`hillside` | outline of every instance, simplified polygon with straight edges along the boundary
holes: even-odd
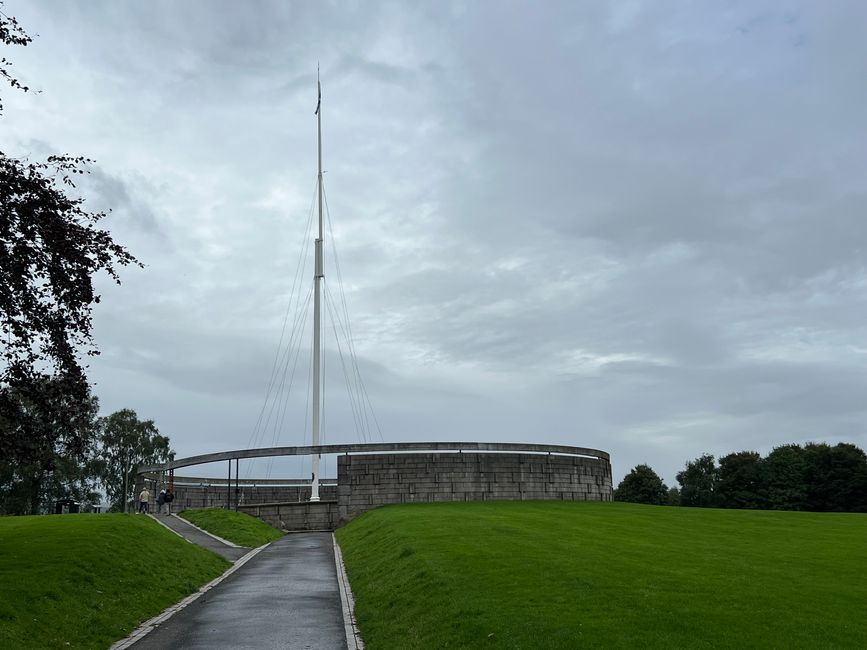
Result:
[[[544,502],[488,502],[390,506],[371,511],[337,532],[355,597],[357,618],[368,649],[414,648],[739,647],[867,647],[867,619],[863,616],[867,595],[867,515],[691,509],[612,503]]]
[[[154,616],[223,572],[230,564],[212,553],[185,541],[147,517],[134,515],[82,515],[73,515],[0,518],[0,648],[107,648],[115,641],[126,636],[142,622]]]
[[[221,508],[210,508],[208,509],[194,509],[182,511],[179,516],[199,527],[215,535],[240,546],[257,547],[283,537],[283,532],[250,515]]]

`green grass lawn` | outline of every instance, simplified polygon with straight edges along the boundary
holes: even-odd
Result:
[[[126,636],[142,622],[154,616],[222,573],[230,564],[215,554],[188,543],[147,517],[117,514],[19,517],[0,517],[0,648],[107,648],[115,641]]]
[[[252,547],[257,547],[272,541],[283,536],[283,532],[267,524],[259,519],[243,513],[217,508],[188,510],[182,511],[179,515],[199,527],[211,533],[241,546]]]
[[[867,648],[867,515],[719,510],[646,506],[617,503],[528,502],[483,502],[388,506],[370,512],[337,531],[355,598],[358,623],[369,650],[403,648],[774,648]]]

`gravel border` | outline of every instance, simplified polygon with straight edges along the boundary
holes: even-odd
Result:
[[[364,650],[364,644],[358,628],[354,613],[354,599],[345,569],[341,550],[334,534],[332,533],[334,552],[338,583],[342,606],[346,639],[348,650]]]

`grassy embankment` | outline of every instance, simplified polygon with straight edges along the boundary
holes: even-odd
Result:
[[[156,615],[225,571],[230,564],[215,554],[188,543],[147,517],[131,515],[83,515],[0,517],[0,648],[107,648],[115,641],[126,636],[142,622]]]
[[[403,648],[577,648],[581,647],[734,648],[867,648],[867,515],[744,511],[657,507],[615,503],[489,502],[390,506],[371,511],[337,532],[356,600],[356,614],[368,650]]]
[[[248,514],[219,508],[184,510],[179,515],[199,527],[217,536],[241,546],[252,547],[257,547],[279,538],[283,536],[283,532]]]

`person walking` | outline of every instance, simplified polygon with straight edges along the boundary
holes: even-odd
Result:
[[[161,490],[157,498],[157,504],[158,508],[157,510],[157,514],[163,514],[163,507],[166,502],[166,490]]]
[[[139,495],[139,513],[148,513],[149,507],[149,502],[150,494],[146,486]]]

